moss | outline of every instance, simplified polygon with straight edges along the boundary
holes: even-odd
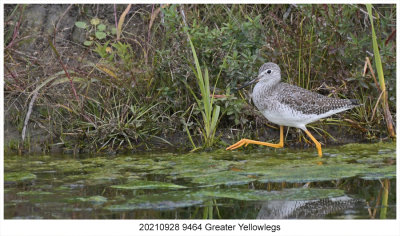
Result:
[[[154,181],[134,180],[133,180],[124,184],[118,185],[112,185],[111,188],[128,190],[143,189],[176,189],[187,188],[184,186],[178,185],[171,183]]]

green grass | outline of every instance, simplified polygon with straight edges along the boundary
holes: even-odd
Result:
[[[203,136],[203,145],[206,147],[210,147],[214,145],[216,132],[221,110],[220,106],[214,104],[214,98],[215,86],[211,95],[208,70],[206,66],[204,70],[204,76],[197,56],[196,51],[192,42],[189,33],[188,37],[191,48],[192,53],[195,64],[195,69],[193,69],[197,80],[196,79],[200,92],[201,96],[200,100],[195,93],[188,84],[187,87],[195,99],[199,108],[201,109],[202,120],[197,122],[201,128]]]
[[[384,94],[386,94],[386,88],[385,83],[383,70],[381,58],[377,41],[377,39],[374,27],[374,23],[372,13],[372,5],[370,4],[366,4],[371,24],[372,35],[372,39],[374,56],[375,64],[378,75],[380,86],[382,91],[384,91]],[[387,97],[386,96],[386,95],[383,96]]]
[[[76,131],[85,135],[89,141],[88,147],[91,147],[98,152],[109,148],[118,150],[124,147],[131,149],[137,148],[140,145],[144,145],[149,148],[147,143],[152,139],[157,139],[170,145],[168,141],[156,135],[161,129],[154,124],[158,122],[160,115],[157,109],[160,103],[139,105],[134,95],[128,93],[121,98],[122,94],[115,92],[107,96],[98,93],[99,99],[97,100],[93,99],[87,103],[85,108],[88,117],[88,121],[81,121],[75,126],[80,128]]]

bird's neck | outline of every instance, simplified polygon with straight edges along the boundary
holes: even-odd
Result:
[[[280,83],[280,79],[277,79],[273,80],[261,81],[256,84],[253,90],[253,94],[256,93],[265,93],[265,91],[268,91],[272,89],[278,84]]]

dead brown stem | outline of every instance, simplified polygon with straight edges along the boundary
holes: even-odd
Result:
[[[396,136],[394,129],[394,125],[393,120],[389,107],[388,103],[388,99],[387,94],[384,88],[382,89],[378,84],[374,71],[373,71],[371,63],[368,57],[366,57],[366,62],[365,62],[368,67],[369,71],[370,71],[375,83],[377,88],[379,92],[383,93],[382,106],[382,107],[384,111],[384,116],[387,127],[388,132],[390,137],[393,138],[397,137]],[[365,65],[364,70],[364,77],[367,71]]]
[[[7,45],[5,49],[11,48],[14,45],[19,34],[19,29],[21,24],[24,8],[25,10],[25,6],[21,5],[20,6],[18,6],[22,9],[21,10],[18,22],[17,23],[14,28],[13,35],[11,42]]]
[[[121,15],[121,16],[118,23],[117,32],[117,41],[121,40],[120,39],[120,38],[122,31],[122,25],[125,19],[125,18],[128,13],[130,9],[132,4],[129,4]]]
[[[73,92],[75,98],[78,103],[79,103],[79,99],[74,85],[73,82],[73,80],[70,75],[67,69],[65,64],[63,63],[60,55],[54,45],[51,39],[49,38],[48,40],[50,45],[52,48],[59,62],[63,68],[64,71],[70,82],[71,88]]]

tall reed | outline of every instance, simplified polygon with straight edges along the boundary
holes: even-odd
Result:
[[[393,120],[388,106],[388,98],[386,89],[384,76],[381,58],[377,41],[377,39],[374,27],[372,12],[372,5],[370,4],[366,4],[367,9],[371,24],[372,34],[373,51],[374,51],[375,66],[378,74],[379,84],[380,84],[380,88],[383,94],[382,105],[384,112],[384,114],[388,131],[388,132],[391,137],[395,137],[395,133],[393,124]]]
[[[205,147],[209,147],[213,145],[215,140],[215,134],[219,120],[220,114],[220,106],[214,104],[214,96],[215,86],[212,95],[210,90],[208,69],[204,65],[204,76],[193,44],[188,33],[188,38],[191,48],[195,64],[195,68],[192,68],[197,80],[201,95],[201,99],[198,98],[190,86],[186,84],[189,90],[195,99],[199,108],[201,109],[202,118],[202,122],[198,120],[203,136],[203,144]]]

